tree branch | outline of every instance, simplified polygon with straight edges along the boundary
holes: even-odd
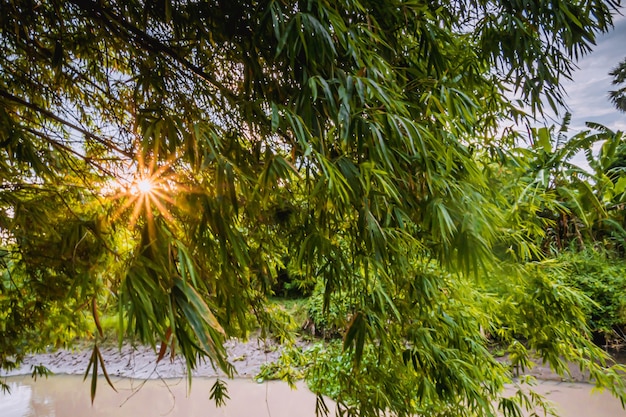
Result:
[[[183,66],[183,67],[215,87],[227,98],[233,103],[237,101],[237,97],[226,87],[212,76],[199,67],[180,55],[172,48],[130,23],[118,15],[114,11],[105,8],[95,1],[85,0],[69,0],[74,4],[92,16],[95,14],[99,16],[102,22],[106,24],[112,29],[117,29],[115,26],[124,30],[136,41],[143,47],[148,49],[149,51],[167,55]]]
[[[111,141],[94,134],[83,128],[60,117],[49,111],[12,94],[4,90],[0,89],[0,97],[1,97],[35,111],[46,117],[72,129],[82,134],[86,137],[95,141],[131,159],[135,158],[133,153],[125,150],[112,143]]]

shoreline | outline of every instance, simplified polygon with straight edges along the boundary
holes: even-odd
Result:
[[[124,344],[120,350],[117,346],[99,347],[104,360],[109,377],[150,380],[155,379],[183,378],[187,376],[186,364],[183,358],[178,354],[171,360],[168,354],[157,364],[157,354],[150,346]],[[259,373],[262,366],[278,360],[282,350],[280,344],[256,338],[252,338],[245,342],[238,341],[234,339],[224,343],[227,349],[229,362],[233,365],[235,373],[231,379],[239,378],[252,379]],[[31,375],[34,366],[44,365],[54,375],[85,375],[92,352],[91,348],[84,347],[73,350],[60,349],[53,352],[30,354],[25,357],[23,363],[17,368],[10,371],[0,371],[0,378],[16,376]],[[569,367],[571,375],[569,378],[560,376],[551,370],[548,365],[537,363],[532,369],[525,371],[523,375],[530,375],[541,381],[548,381],[591,384],[589,377],[572,364]],[[193,377],[219,378],[228,378],[223,372],[213,366],[209,360],[197,365],[192,372]],[[302,342],[296,343],[302,346],[306,345]],[[498,357],[499,362],[506,359]]]
[[[157,353],[149,346],[134,346],[130,344],[124,344],[120,350],[117,346],[113,347],[100,347],[100,352],[103,357],[108,375],[112,377],[117,377],[148,380],[187,377],[185,360],[178,354],[171,361],[169,353],[157,364]],[[90,347],[72,350],[61,349],[48,353],[28,354],[18,368],[8,371],[0,371],[0,378],[15,376],[30,375],[34,366],[43,365],[55,375],[83,375],[87,369],[92,352]],[[235,369],[234,378],[252,378],[259,372],[262,365],[277,360],[281,353],[280,345],[258,339],[252,339],[246,342],[232,340],[225,343],[228,353],[228,359]],[[193,377],[227,377],[224,373],[217,369],[208,360],[198,364],[192,372]]]

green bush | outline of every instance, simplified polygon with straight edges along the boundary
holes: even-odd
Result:
[[[608,341],[623,333],[623,330],[626,326],[626,262],[622,259],[613,258],[602,251],[586,251],[575,253],[564,253],[559,258],[563,266],[562,275],[563,281],[579,290],[593,302],[588,304],[589,325],[594,334],[601,335]]]
[[[306,307],[308,318],[303,328],[314,335],[326,338],[335,338],[341,336],[349,321],[354,310],[354,303],[348,295],[340,293],[333,293],[329,298],[327,303],[325,303],[325,291],[323,285],[318,285],[314,290],[312,296],[306,301]]]
[[[311,295],[316,283],[309,278],[299,273],[295,270],[292,270],[287,267],[278,270],[276,279],[272,286],[272,291],[275,296],[286,298],[299,298]]]

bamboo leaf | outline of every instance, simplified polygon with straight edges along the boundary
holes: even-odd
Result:
[[[218,378],[213,385],[210,390],[210,394],[209,398],[215,401],[217,407],[220,407],[226,405],[226,400],[230,399],[227,392],[227,388],[225,384],[222,380]]]
[[[174,279],[175,284],[185,295],[190,304],[197,313],[192,315],[197,316],[207,323],[212,328],[222,334],[226,333],[206,303],[193,287],[185,283],[179,278]],[[202,328],[202,326],[198,326],[198,328]]]
[[[355,359],[357,366],[360,364],[363,357],[363,351],[365,343],[365,337],[367,330],[367,324],[365,316],[362,312],[356,312],[353,317],[351,322],[349,325],[345,336],[343,345],[345,350],[353,347],[355,351]]]
[[[103,374],[107,382],[112,389],[116,392],[118,392],[117,391],[112,382],[109,376],[101,353],[98,347],[97,346],[95,347],[97,354],[98,360],[100,364]],[[93,402],[93,397],[92,399],[92,404]]]

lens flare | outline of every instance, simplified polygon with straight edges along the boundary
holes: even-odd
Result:
[[[149,178],[145,178],[138,181],[133,188],[133,191],[137,194],[148,194],[152,192],[154,188],[154,184]]]
[[[115,197],[122,201],[112,217],[117,218],[123,214],[129,212],[129,227],[133,229],[139,220],[144,226],[145,224],[153,236],[155,216],[159,216],[169,222],[174,220],[170,211],[176,204],[175,195],[182,190],[173,169],[173,158],[157,164],[156,158],[146,161],[142,154],[138,153],[134,168],[134,178],[126,188]]]

